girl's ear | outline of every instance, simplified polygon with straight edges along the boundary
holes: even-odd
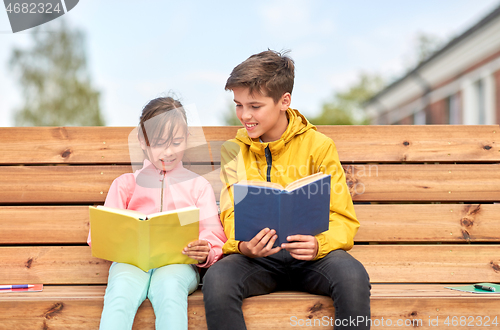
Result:
[[[142,150],[147,151],[147,147],[148,148],[144,140],[144,138],[142,138],[139,136],[139,132],[138,131],[137,136],[138,140],[140,144]]]

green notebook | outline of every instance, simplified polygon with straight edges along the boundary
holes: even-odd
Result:
[[[490,291],[478,289],[474,287],[474,284],[462,286],[448,287],[444,287],[446,288],[459,291],[475,293],[484,294],[499,294],[500,292],[500,286],[499,284],[487,283],[475,283],[481,285],[495,288],[495,291]]]

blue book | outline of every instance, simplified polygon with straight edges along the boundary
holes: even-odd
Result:
[[[278,237],[274,245],[276,246],[286,243],[288,236],[297,234],[306,235],[316,235],[329,229],[330,199],[330,188],[331,176],[320,172],[297,180],[284,187],[276,183],[261,181],[243,181],[233,185],[234,196],[235,228],[235,239],[241,241],[249,241],[264,228],[276,229]]]

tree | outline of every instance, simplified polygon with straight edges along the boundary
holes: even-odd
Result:
[[[384,80],[380,75],[376,74],[361,73],[356,82],[343,92],[335,92],[331,101],[327,102],[323,104],[321,113],[316,117],[310,119],[310,122],[317,125],[345,125],[368,124],[368,122],[364,115],[362,107],[363,103],[373,96],[385,86]]]
[[[51,30],[47,31],[37,27],[32,35],[32,46],[25,49],[14,48],[10,60],[12,70],[18,73],[23,96],[24,104],[15,114],[15,125],[20,126],[56,126],[73,125],[84,126],[105,125],[100,110],[99,102],[100,94],[92,85],[88,71],[84,43],[84,35],[82,31],[68,27],[64,20],[59,19],[59,25],[51,24]]]
[[[233,101],[228,102],[228,107],[225,113],[223,114],[223,118],[225,125],[232,126],[241,126],[241,122],[239,120],[236,115],[235,105]]]
[[[410,71],[429,58],[440,49],[445,41],[439,37],[433,34],[422,32],[417,32],[413,39],[413,48],[411,54],[404,57],[406,69],[408,71]]]

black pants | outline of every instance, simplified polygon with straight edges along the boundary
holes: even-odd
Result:
[[[323,258],[315,261],[302,261],[294,259],[286,250],[282,250],[272,256],[253,259],[240,254],[232,254],[225,257],[211,266],[205,275],[203,283],[203,290],[208,330],[232,329],[242,330],[246,329],[244,318],[241,308],[243,299],[247,297],[265,294],[280,290],[292,290],[308,292],[314,294],[330,296],[334,301],[336,324],[335,329],[369,329],[369,322],[365,321],[370,318],[370,286],[368,274],[362,264],[342,249],[333,251]],[[364,322],[353,322],[363,318]]]

